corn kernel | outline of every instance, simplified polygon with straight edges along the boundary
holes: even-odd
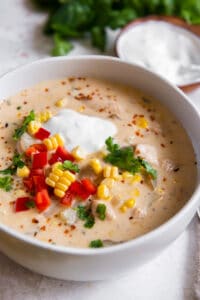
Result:
[[[85,106],[80,106],[78,109],[79,112],[81,112],[85,110]]]
[[[56,188],[55,190],[54,188],[54,193],[57,197],[61,198],[64,197],[65,193],[65,192],[61,190]]]
[[[56,182],[55,188],[65,192],[68,188],[69,186],[70,185],[66,185],[62,183],[59,181],[60,182]]]
[[[28,124],[27,130],[30,135],[34,135],[39,129],[41,127],[41,123],[37,121],[34,120],[32,121]]]
[[[55,105],[58,107],[63,107],[64,106],[64,102],[63,99],[59,99],[61,100],[56,101]]]
[[[98,198],[106,200],[110,199],[109,198],[110,194],[109,190],[107,186],[103,184],[100,184],[97,189],[97,194]]]
[[[54,135],[54,137],[55,137],[57,142],[59,146],[63,146],[64,144],[64,140],[61,135],[57,133],[57,134]]]
[[[126,205],[122,205],[120,208],[120,210],[123,214],[124,213],[127,211],[127,206]]]
[[[83,149],[80,148],[80,146],[75,147],[74,149],[72,149],[71,153],[75,159],[79,161],[79,160],[83,160],[86,156],[83,150]]]
[[[142,176],[140,174],[136,174],[133,176],[132,183],[137,183],[141,181],[142,180]]]
[[[55,187],[55,182],[48,177],[47,177],[45,181],[47,185],[52,186],[50,187]]]
[[[49,177],[52,181],[57,182],[59,180],[59,176],[56,175],[52,173],[50,173]]]
[[[52,173],[57,176],[59,177],[63,176],[64,172],[60,169],[56,168],[58,169],[52,169]]]
[[[62,146],[64,145],[64,141],[63,139],[59,134],[55,134],[55,135],[48,138],[44,139],[43,143],[45,144],[48,150],[53,150],[57,148],[58,146]]]
[[[132,208],[135,204],[135,199],[131,198],[132,199],[128,199],[125,203],[124,205],[129,208]]]
[[[74,174],[69,171],[65,171],[63,175],[63,177],[67,178],[70,182],[74,182],[76,178]]]
[[[101,183],[101,184],[105,184],[110,190],[112,188],[115,182],[116,181],[112,178],[105,178]]]
[[[28,177],[30,173],[30,171],[28,167],[26,166],[25,166],[21,168],[17,168],[17,176],[22,177]]]
[[[59,183],[65,184],[65,185],[69,186],[71,183],[71,181],[64,177],[62,177],[59,179]]]
[[[52,113],[50,111],[47,111],[39,113],[36,117],[36,119],[42,123],[46,122],[52,117]]]
[[[111,173],[111,166],[105,166],[103,172],[103,176],[107,178],[110,177]]]
[[[137,118],[136,123],[137,126],[144,129],[148,128],[148,120],[147,122],[146,118],[142,117],[138,117],[140,118]]]
[[[133,174],[129,173],[131,172],[126,171],[122,173],[122,178],[125,179],[133,179]]]
[[[95,173],[98,175],[99,174],[102,172],[102,167],[100,161],[97,159],[91,159],[90,161],[90,165]]]
[[[114,179],[117,179],[119,175],[118,167],[111,167],[111,170],[110,177]]]
[[[139,188],[138,190],[137,188],[133,190],[132,195],[136,197],[139,197],[140,195],[140,193]]]

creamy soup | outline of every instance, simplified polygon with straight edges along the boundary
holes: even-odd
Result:
[[[195,156],[192,145],[184,129],[171,112],[157,101],[132,88],[97,79],[79,77],[43,82],[1,102],[0,109],[0,147],[1,151],[0,162],[0,222],[22,233],[47,243],[75,247],[101,247],[123,242],[144,234],[161,225],[181,209],[192,194],[196,179],[196,167]]]

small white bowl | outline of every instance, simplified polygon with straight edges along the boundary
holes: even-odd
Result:
[[[199,204],[200,192],[200,181],[198,176],[196,188],[192,196],[187,203],[177,214],[164,224],[149,233],[130,241],[117,245],[105,248],[97,249],[88,249],[70,248],[62,246],[52,245],[45,243],[17,232],[1,224],[0,227],[0,250],[15,261],[33,271],[52,277],[63,279],[82,281],[108,279],[121,275],[126,272],[143,264],[157,255],[169,245],[186,227],[194,215]],[[170,108],[186,129],[192,141],[198,161],[200,160],[200,144],[199,140],[200,124],[200,116],[194,106],[181,91],[166,80],[157,75],[138,66],[124,62],[112,57],[94,56],[84,56],[80,57],[72,57],[50,58],[38,61],[22,67],[3,76],[0,80],[0,99],[3,99],[42,81],[46,80],[62,78],[68,76],[84,76],[97,77],[130,85],[142,90],[146,93],[158,99]]]

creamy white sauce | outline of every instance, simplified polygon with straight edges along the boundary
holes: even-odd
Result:
[[[63,137],[65,141],[65,144],[68,150],[72,150],[74,147],[79,146],[85,150],[89,154],[97,151],[101,149],[105,145],[105,141],[109,136],[113,136],[117,133],[117,129],[115,125],[111,122],[102,118],[95,117],[82,114],[74,111],[70,109],[62,109],[57,115],[53,117],[46,123],[42,126],[53,134],[60,133]]]
[[[180,85],[188,84],[194,82],[200,81],[200,39],[194,34],[183,28],[161,21],[148,21],[136,26],[134,26],[124,32],[119,39],[117,47],[119,55],[124,60],[141,65],[165,77],[175,84]]]

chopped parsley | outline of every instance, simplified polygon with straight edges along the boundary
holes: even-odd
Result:
[[[30,209],[30,208],[34,208],[36,205],[35,206],[35,201],[33,200],[28,200],[27,202],[26,200],[25,206]]]
[[[69,170],[77,173],[80,172],[79,166],[78,165],[73,163],[69,160],[65,160],[61,166],[61,169],[64,170]]]
[[[14,175],[16,172],[17,168],[23,168],[25,164],[22,159],[22,155],[18,154],[20,153],[15,152],[15,153],[12,160],[12,164],[7,168],[3,170],[0,170],[0,174],[9,175]]]
[[[0,189],[3,189],[7,192],[11,190],[12,186],[12,178],[10,176],[6,176],[4,177],[0,177]]]
[[[14,134],[13,135],[13,139],[17,141],[25,132],[29,123],[34,120],[35,120],[35,114],[33,110],[31,111],[30,111],[29,115],[25,117],[21,127],[20,127],[16,129],[15,130]]]
[[[91,209],[86,207],[86,206],[79,205],[76,209],[77,210],[77,214],[78,218],[84,221],[85,221],[84,226],[84,227],[88,228],[92,228],[94,226],[95,222],[93,215],[91,213]]]
[[[90,248],[99,248],[103,247],[103,242],[99,239],[95,240],[92,240],[89,245]]]
[[[96,213],[97,213],[100,220],[105,220],[106,214],[106,205],[102,203],[103,204],[98,204],[96,209]]]
[[[120,146],[119,145],[114,143],[112,137],[110,137],[105,141],[107,148],[109,152],[105,158],[104,157],[105,162],[107,162],[118,167],[122,170],[124,170],[128,171],[133,174],[140,172],[144,169],[148,175],[149,175],[154,179],[156,179],[157,175],[157,171],[154,169],[152,167],[149,163],[139,157],[135,157],[134,154],[134,148],[129,146],[130,147],[126,147],[120,148]]]

